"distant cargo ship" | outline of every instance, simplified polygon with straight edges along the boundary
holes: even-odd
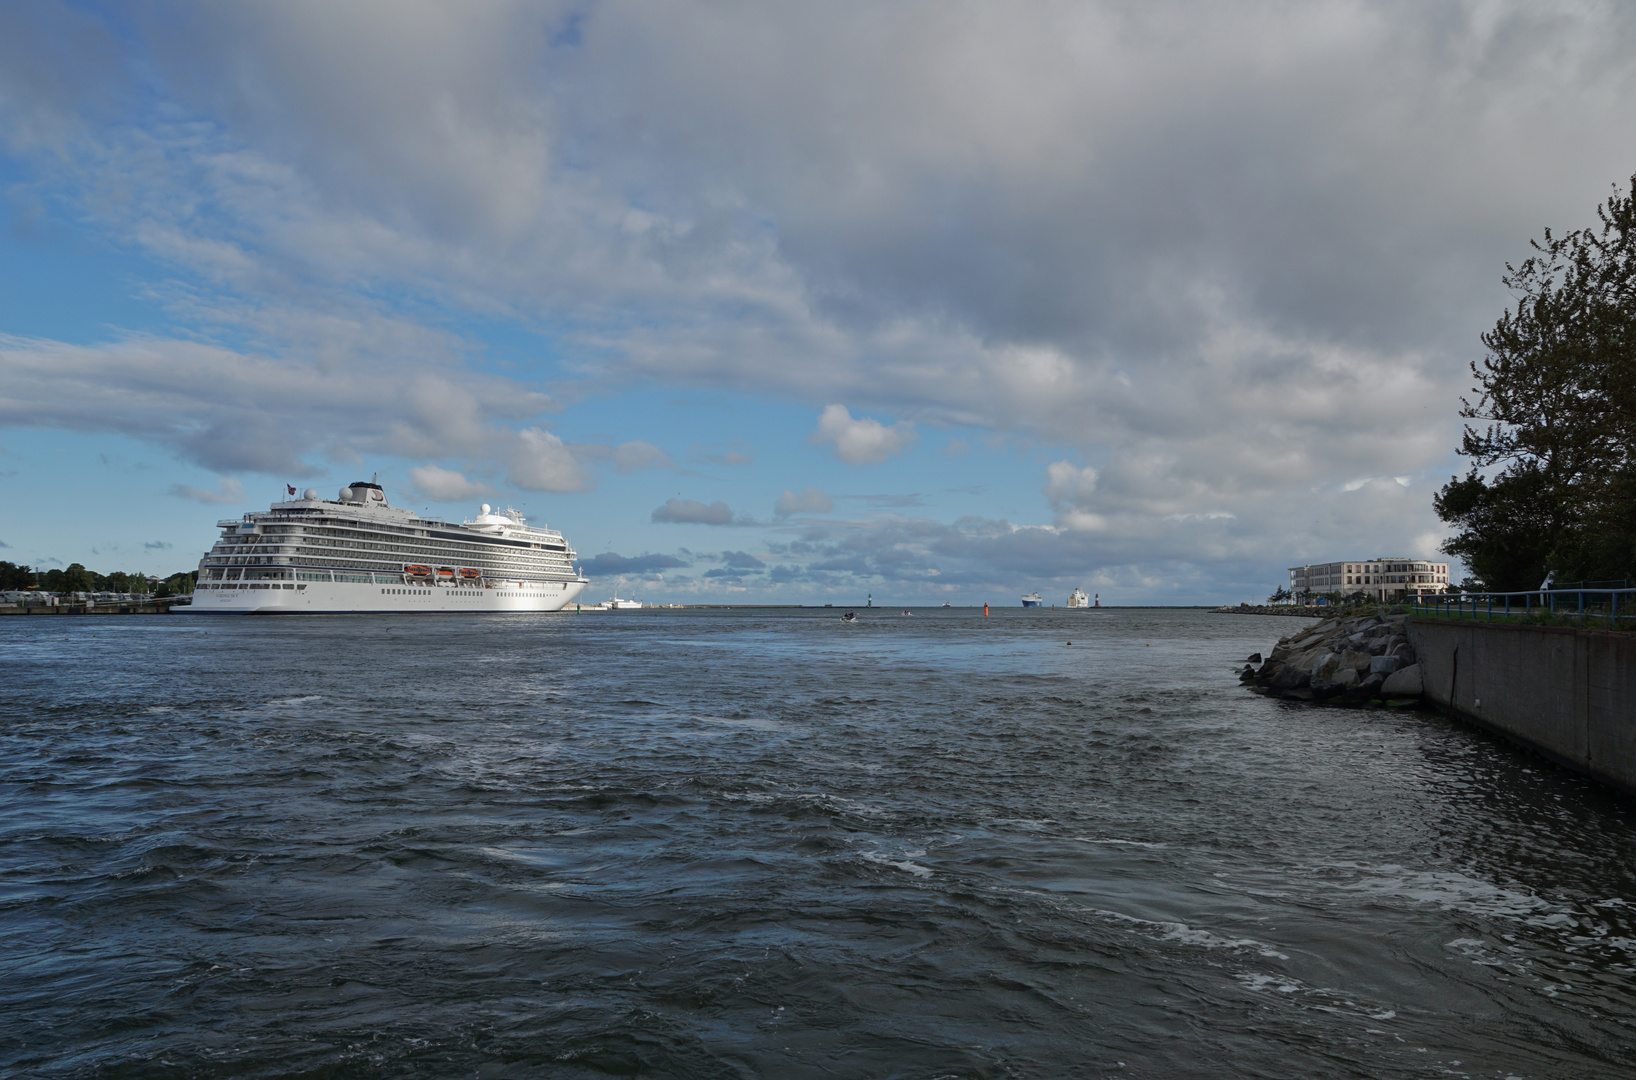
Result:
[[[358,482],[340,490],[337,500],[323,500],[309,487],[302,497],[274,503],[269,510],[217,522],[223,534],[200,563],[197,590],[187,612],[208,614],[382,612],[543,612],[560,610],[578,596],[588,582],[573,566],[575,554],[558,531],[528,525],[514,509],[499,515],[485,503],[476,519],[459,523],[423,518],[408,510],[390,506],[379,484]]]
[[[1042,606],[1042,599],[1041,594],[1037,592],[1025,594],[1021,597],[1022,606],[1027,607],[1038,607]]]

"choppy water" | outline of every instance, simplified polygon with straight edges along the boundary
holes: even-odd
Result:
[[[1636,825],[1630,803],[1465,728],[1425,714],[1322,710],[1267,701],[1238,689],[1230,667],[1296,623],[1189,611],[872,613],[852,627],[823,611],[651,612],[573,616],[11,619],[0,625],[0,1071],[9,1076],[1606,1077],[1636,1067]]]

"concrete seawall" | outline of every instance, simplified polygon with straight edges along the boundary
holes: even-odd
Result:
[[[1636,795],[1636,635],[1564,628],[1410,620],[1407,632],[1422,666],[1424,697],[1429,701],[1477,725],[1534,750],[1560,764]]]
[[[129,614],[170,614],[172,605],[165,603],[140,603],[120,604],[103,602],[93,605],[82,604],[30,605],[0,605],[0,616],[124,615]]]

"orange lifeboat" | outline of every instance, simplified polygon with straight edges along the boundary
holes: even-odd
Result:
[[[403,567],[404,574],[409,577],[422,578],[428,578],[432,576],[433,572],[431,567],[417,564],[410,564]]]
[[[460,578],[466,581],[476,581],[482,579],[482,573],[479,569],[467,567],[459,569],[459,574]]]
[[[437,579],[440,583],[447,582],[452,582],[456,578],[455,570],[450,567],[439,567],[436,572]]]

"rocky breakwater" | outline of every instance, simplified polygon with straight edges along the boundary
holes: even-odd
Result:
[[[1240,680],[1256,692],[1282,698],[1353,705],[1418,699],[1422,692],[1421,669],[1406,632],[1407,613],[1383,611],[1378,614],[1328,618],[1314,626],[1280,640],[1263,663],[1260,653],[1250,657],[1240,673]]]

